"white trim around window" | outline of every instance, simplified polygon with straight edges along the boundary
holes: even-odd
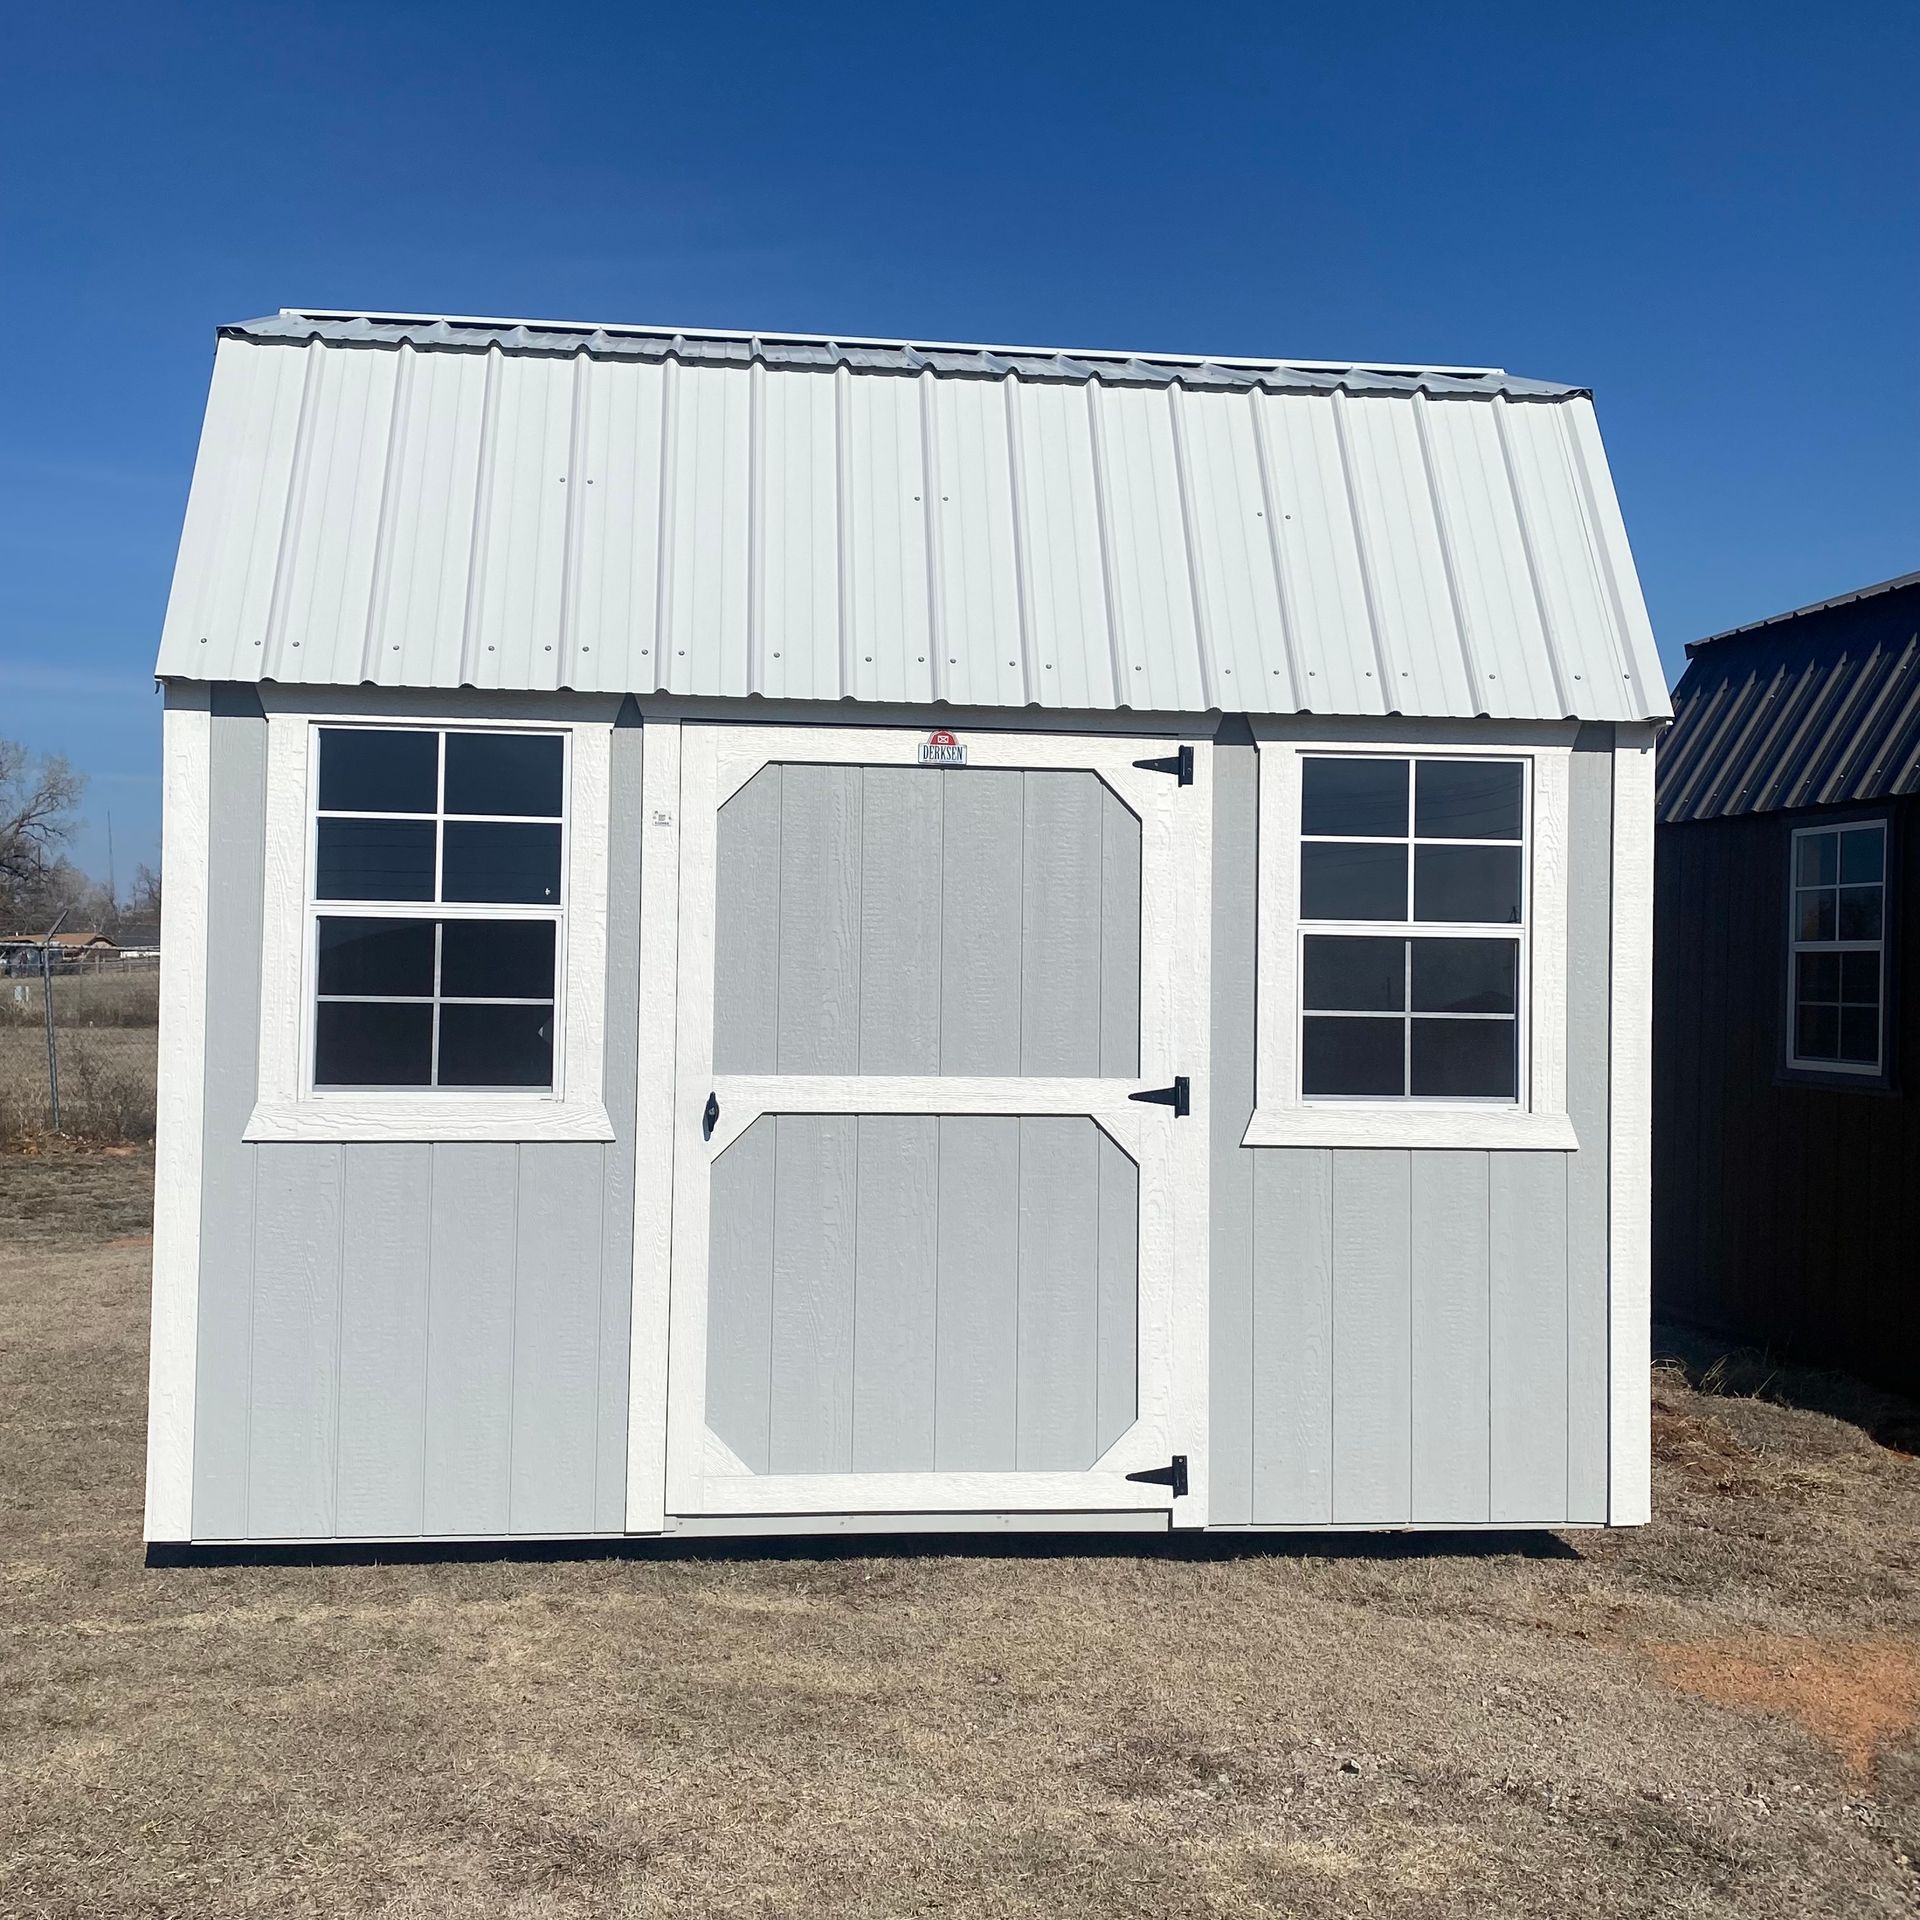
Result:
[[[1484,725],[1444,722],[1372,723],[1364,734],[1330,722],[1298,735],[1279,721],[1255,721],[1259,775],[1256,1102],[1243,1145],[1566,1150],[1578,1146],[1566,1105],[1567,898],[1566,877],[1572,727],[1513,726],[1491,741]],[[1519,935],[1521,983],[1518,1008],[1519,1098],[1510,1102],[1406,1098],[1313,1100],[1301,1088],[1301,920],[1299,908],[1302,761],[1317,755],[1521,761],[1527,771],[1523,926]],[[1481,929],[1435,922],[1414,934],[1473,936]],[[1312,929],[1337,935],[1359,929],[1315,922]],[[1411,930],[1380,922],[1364,930],[1384,935]]]
[[[1886,816],[1865,816],[1794,827],[1789,837],[1786,1062],[1791,1073],[1870,1082],[1884,1079],[1888,1057],[1886,935],[1889,897],[1889,836]]]
[[[273,707],[267,715],[266,838],[258,1097],[244,1136],[248,1141],[484,1141],[611,1140],[614,1136],[602,1093],[612,725],[598,720],[544,722],[530,718],[423,712],[378,717],[344,701],[338,709]],[[342,724],[456,731],[558,732],[569,742],[563,811],[564,912],[557,963],[553,1086],[541,1090],[314,1089],[311,1079],[315,1000],[313,972],[313,857],[319,728]],[[489,918],[516,918],[512,905],[452,909]]]

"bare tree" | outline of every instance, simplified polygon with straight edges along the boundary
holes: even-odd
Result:
[[[36,755],[19,743],[0,739],[0,909],[14,914],[27,908],[49,888],[63,864],[58,854],[77,824],[74,815],[84,790],[85,780],[59,755]]]
[[[161,917],[162,887],[161,875],[158,870],[143,864],[137,865],[126,898],[119,904],[122,917],[143,925],[157,925]]]

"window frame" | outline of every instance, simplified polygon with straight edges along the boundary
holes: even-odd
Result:
[[[1898,839],[1894,814],[1884,809],[1834,811],[1787,822],[1783,910],[1782,1015],[1778,1077],[1783,1084],[1839,1090],[1886,1092],[1893,1089],[1895,1052],[1893,1041],[1896,993],[1896,870]],[[1813,835],[1838,834],[1863,827],[1878,827],[1881,835],[1881,933],[1875,942],[1802,942],[1797,934],[1799,848],[1802,839]],[[1803,950],[1836,953],[1877,950],[1879,956],[1877,1061],[1872,1065],[1802,1057],[1797,1053],[1799,956]]]
[[[259,1088],[244,1136],[248,1140],[519,1141],[614,1138],[603,1098],[611,725],[507,711],[485,714],[344,707],[268,711],[268,721]],[[317,897],[320,733],[333,728],[454,733],[558,734],[563,742],[559,903],[334,900]],[[315,1086],[319,922],[343,918],[498,921],[551,920],[555,926],[553,1077],[551,1087]],[[446,818],[442,749],[435,813],[408,816],[437,824]],[[442,852],[436,847],[436,893]]]
[[[1430,1148],[1570,1148],[1578,1145],[1566,1105],[1567,906],[1565,872],[1573,726],[1510,722],[1495,739],[1470,723],[1363,723],[1351,730],[1324,723],[1311,734],[1287,735],[1269,722],[1255,726],[1259,786],[1255,1106],[1242,1144]],[[1522,917],[1519,925],[1413,921],[1308,921],[1300,914],[1303,761],[1318,757],[1519,762],[1523,768]],[[1303,1094],[1305,939],[1314,935],[1404,939],[1502,937],[1517,941],[1516,1097]],[[1409,915],[1415,834],[1409,793]]]

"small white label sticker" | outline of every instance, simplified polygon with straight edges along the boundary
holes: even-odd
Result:
[[[951,731],[937,729],[919,747],[919,760],[922,765],[955,766],[966,765],[967,749]]]

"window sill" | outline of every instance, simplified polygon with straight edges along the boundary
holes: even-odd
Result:
[[[1408,1106],[1404,1108],[1303,1105],[1255,1109],[1241,1144],[1250,1147],[1336,1147],[1420,1149],[1574,1151],[1581,1145],[1572,1123],[1564,1113],[1530,1112],[1507,1108]]]
[[[598,1099],[558,1100],[504,1096],[371,1096],[258,1102],[241,1136],[248,1142],[611,1142],[616,1135],[604,1105]]]

